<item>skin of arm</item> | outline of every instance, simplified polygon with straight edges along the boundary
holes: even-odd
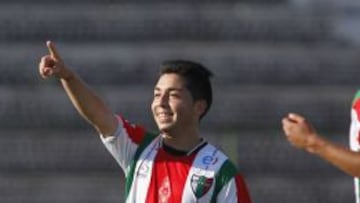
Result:
[[[289,113],[282,121],[283,130],[289,142],[296,147],[304,150],[308,152],[316,155],[327,161],[344,172],[352,176],[356,177],[360,177],[360,153],[350,150],[350,149],[332,142],[319,135],[309,122],[305,118],[300,115],[293,113]]]
[[[93,92],[82,80],[78,75],[67,67],[65,65],[53,42],[47,40],[46,44],[49,52],[49,54],[42,57],[39,64],[39,68],[40,76],[44,79],[55,77],[59,79],[66,93],[74,106],[81,116],[91,124],[98,132],[104,136],[108,136],[112,134],[116,129],[118,124],[117,120],[114,115],[110,108],[104,103],[102,99]]]

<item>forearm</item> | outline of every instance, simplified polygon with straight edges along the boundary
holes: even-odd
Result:
[[[42,57],[39,66],[39,72],[41,77],[45,79],[50,77],[54,77],[59,78],[67,94],[74,106],[77,110],[88,122],[94,126],[97,131],[104,135],[108,135],[112,134],[115,130],[117,126],[117,121],[112,112],[105,104],[75,73],[66,67],[57,50],[54,45],[51,41],[47,41],[46,44],[49,50],[49,54]]]
[[[108,135],[115,131],[117,124],[116,118],[115,118],[113,113],[108,106],[104,103],[102,99],[98,96],[83,82],[81,78],[76,75],[75,73],[68,70],[67,77],[60,80],[65,91],[76,109],[84,119],[94,126],[96,130],[100,133],[104,135]]]
[[[322,143],[318,147],[318,148],[314,153],[318,155],[320,157],[326,160],[341,170],[350,175],[356,177],[360,177],[360,153],[352,151],[350,149],[343,146],[338,145],[323,138],[320,138]]]
[[[307,122],[305,118],[295,113],[291,113],[282,120],[283,125],[283,129],[290,143],[291,143],[298,148],[303,149],[310,153],[315,154],[332,164],[346,173],[352,176],[360,177],[360,153],[352,151],[348,148],[338,145],[327,140],[316,132],[309,122]]]

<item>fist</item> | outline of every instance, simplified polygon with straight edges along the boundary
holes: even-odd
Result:
[[[45,79],[54,76],[60,78],[65,78],[67,74],[67,71],[61,58],[55,47],[54,43],[50,41],[47,41],[46,43],[49,53],[49,54],[42,57],[40,62],[39,65],[39,72],[41,77]]]
[[[295,146],[295,147],[302,148],[307,148],[310,140],[314,137],[316,133],[311,124],[307,122],[305,118],[297,114],[291,113],[290,113],[287,117],[283,118],[282,122],[283,130],[289,142]]]

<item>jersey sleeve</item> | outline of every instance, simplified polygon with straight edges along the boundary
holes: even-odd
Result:
[[[249,193],[246,185],[244,180],[241,175],[237,174],[239,175],[234,176],[228,183],[223,186],[217,197],[217,202],[236,203],[251,203],[251,201]]]
[[[350,136],[350,145],[351,149],[355,151],[359,151],[360,149],[360,106],[360,91],[358,91],[355,95],[352,103],[351,114]]]
[[[131,124],[123,118],[117,115],[118,121],[118,126],[115,132],[111,136],[105,137],[101,134],[100,137],[103,143],[107,149],[115,159],[122,169],[126,175],[127,175],[131,161],[133,158],[137,149],[144,138],[145,132],[144,128],[140,126]]]
[[[219,171],[218,171],[216,176],[214,198],[213,196],[212,202],[216,202],[237,203],[251,203],[251,199],[245,182],[243,178],[238,171],[235,165],[229,160],[224,162],[224,163]]]

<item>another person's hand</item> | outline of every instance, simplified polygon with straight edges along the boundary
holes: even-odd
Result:
[[[303,117],[299,115],[294,113],[290,113],[287,117],[283,118],[282,123],[283,129],[286,136],[289,142],[296,147],[302,149],[304,149],[312,153],[316,153],[319,146],[323,143],[324,143],[323,140],[317,133],[310,123]]]
[[[70,77],[70,73],[68,69],[65,67],[64,63],[55,47],[54,43],[50,41],[47,41],[46,43],[49,53],[49,54],[42,57],[40,62],[39,65],[39,71],[42,78],[46,79],[52,77],[56,77],[62,79],[66,79]]]

